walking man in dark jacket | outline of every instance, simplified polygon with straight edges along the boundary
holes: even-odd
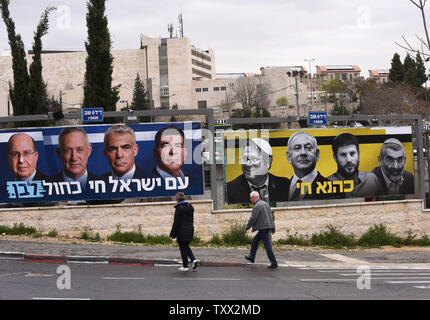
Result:
[[[252,227],[252,232],[258,230],[258,232],[254,238],[251,245],[250,255],[244,257],[252,263],[254,263],[256,254],[257,253],[258,245],[261,240],[263,241],[266,252],[271,264],[268,268],[271,269],[276,269],[278,266],[277,261],[272,248],[272,242],[271,236],[275,231],[275,226],[274,219],[271,208],[268,203],[260,199],[258,192],[255,191],[250,193],[250,199],[254,206],[251,216],[245,228],[244,232],[245,232]]]
[[[170,235],[171,238],[176,238],[178,243],[181,255],[183,262],[183,266],[178,269],[184,272],[189,271],[188,262],[188,257],[191,259],[192,263],[191,269],[195,270],[200,262],[201,261],[195,258],[189,244],[193,240],[194,234],[193,217],[194,209],[192,205],[185,201],[184,193],[178,192],[176,196],[177,205],[175,205],[176,210],[175,211],[174,220]]]

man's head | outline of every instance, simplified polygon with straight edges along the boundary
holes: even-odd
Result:
[[[256,191],[254,191],[250,193],[250,199],[253,204],[255,204],[260,198],[260,196],[258,192]]]
[[[33,138],[28,135],[24,133],[18,133],[11,136],[8,142],[7,149],[7,155],[9,164],[11,169],[15,176],[15,179],[19,181],[27,180],[36,170],[36,168],[38,157],[38,153],[36,149],[36,145]]]
[[[267,175],[272,163],[272,149],[270,145],[266,140],[259,138],[254,138],[250,140],[248,145],[243,148],[243,151],[241,161],[243,173],[247,180],[252,180],[258,177],[262,177]]]
[[[406,159],[405,151],[400,141],[394,138],[390,138],[385,141],[381,149],[380,154],[378,158],[379,165],[380,165],[384,173],[388,178],[391,182],[397,182],[401,180],[402,175]]]
[[[114,125],[105,132],[104,141],[104,153],[108,161],[112,168],[113,172],[116,176],[121,177],[130,171],[133,167],[135,163],[135,158],[138,153],[138,147],[134,130],[125,125]]]
[[[185,140],[184,133],[181,129],[173,126],[168,126],[161,129],[156,133],[155,140],[155,146],[153,150],[153,154],[158,166],[163,170],[175,177],[180,177],[181,167],[187,155],[187,150],[184,144]]]
[[[296,132],[289,138],[288,143],[287,158],[289,163],[293,166],[295,174],[300,178],[304,177],[315,169],[317,162],[319,158],[319,150],[317,147],[317,142],[315,138],[309,134],[305,132]]]
[[[60,133],[58,141],[57,154],[61,161],[63,166],[63,170],[66,176],[75,180],[76,180],[83,176],[87,169],[88,158],[90,157],[92,149],[92,145],[90,144],[85,130],[79,127],[65,127]]]
[[[348,178],[352,178],[358,173],[360,153],[359,148],[359,142],[357,138],[349,133],[342,133],[335,137],[332,144],[333,157],[336,162],[338,167],[338,171],[343,177]]]

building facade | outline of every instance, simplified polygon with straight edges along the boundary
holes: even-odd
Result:
[[[369,70],[369,79],[370,79],[374,80],[377,85],[381,85],[389,82],[389,76],[390,72],[389,69],[379,69],[377,70]]]

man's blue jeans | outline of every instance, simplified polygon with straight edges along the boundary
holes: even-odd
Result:
[[[271,229],[260,229],[254,238],[251,244],[251,248],[250,255],[251,260],[255,260],[255,258],[257,251],[259,242],[262,240],[268,257],[272,265],[277,265],[277,262],[272,248]]]

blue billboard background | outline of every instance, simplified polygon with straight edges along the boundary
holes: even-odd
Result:
[[[153,123],[128,125],[136,132],[136,140],[139,149],[135,161],[136,166],[142,169],[145,173],[143,181],[134,181],[117,182],[106,180],[102,181],[98,179],[92,183],[92,188],[88,190],[80,190],[75,184],[60,183],[54,184],[47,181],[19,182],[14,181],[14,176],[9,166],[7,155],[7,143],[11,135],[23,131],[34,138],[39,156],[36,169],[51,177],[62,171],[62,164],[56,152],[58,144],[58,137],[63,127],[32,128],[4,130],[0,131],[0,180],[1,186],[0,203],[62,201],[92,200],[137,198],[148,198],[173,196],[180,191],[187,195],[199,195],[204,193],[203,174],[201,155],[201,122],[195,122],[176,123]],[[156,162],[153,155],[154,139],[156,132],[166,126],[175,126],[183,130],[185,134],[185,146],[187,150],[187,156],[181,168],[184,174],[184,179],[178,178],[172,178],[166,179],[154,176],[153,172]],[[93,149],[88,160],[87,171],[97,176],[111,172],[111,168],[104,154],[104,133],[111,125],[86,125],[82,127],[86,132]]]

